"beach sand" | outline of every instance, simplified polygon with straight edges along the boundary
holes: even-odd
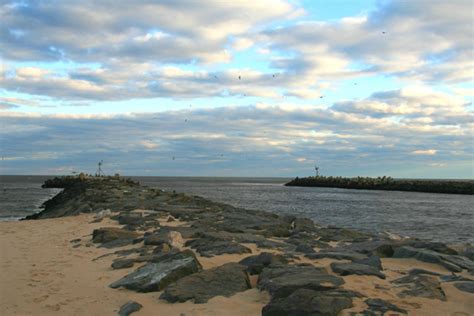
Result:
[[[159,300],[161,292],[137,293],[123,289],[110,289],[109,284],[134,270],[137,266],[129,269],[113,270],[110,266],[115,256],[98,257],[114,252],[117,248],[111,249],[99,248],[90,242],[93,229],[108,226],[118,226],[116,221],[105,219],[99,223],[91,223],[94,215],[85,214],[77,216],[32,221],[10,222],[0,222],[0,309],[3,315],[116,315],[121,305],[131,300],[141,303],[144,307],[133,315],[245,315],[261,315],[261,310],[270,300],[269,295],[254,288],[230,297],[215,297],[205,304],[195,304],[191,302],[172,304]],[[415,267],[442,273],[449,274],[447,270],[437,265],[424,263],[409,259],[383,259],[384,272],[387,276],[387,280],[366,276],[346,276],[344,288],[355,290],[372,298],[382,298],[410,311],[410,315],[473,315],[474,307],[474,295],[457,290],[451,283],[442,283],[442,287],[446,294],[447,301],[411,297],[401,298],[396,295],[402,290],[389,282],[404,275],[408,270]],[[250,254],[241,255],[223,255],[211,258],[197,256],[205,270],[229,262],[237,262]],[[363,299],[355,299],[353,308],[343,311],[343,315],[366,309]],[[305,262],[327,267],[333,261],[328,259],[312,260],[302,258],[296,262]],[[251,248],[254,255],[262,251],[252,244],[244,244]],[[169,226],[183,224],[178,222],[170,222]],[[78,238],[82,240],[76,243],[70,241]],[[251,277],[252,283],[256,284],[256,277]]]

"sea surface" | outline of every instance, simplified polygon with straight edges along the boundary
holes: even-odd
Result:
[[[282,184],[291,179],[285,178],[213,178],[191,177],[131,177],[145,185],[171,191],[182,192],[205,197],[215,201],[226,203],[239,207],[270,211],[280,214],[291,214],[310,218],[319,224],[353,228],[366,231],[385,231],[404,236],[411,236],[429,240],[451,243],[474,243],[474,196],[462,195],[391,191],[355,190],[332,188],[302,187],[286,187]],[[0,206],[0,219],[16,219],[37,211],[42,202],[60,191],[56,189],[40,189],[41,185],[48,176],[0,176],[1,187]]]

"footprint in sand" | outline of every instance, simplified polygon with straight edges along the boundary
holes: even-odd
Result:
[[[49,304],[45,306],[47,308],[52,311],[58,311],[60,310],[60,306],[59,304],[49,305]]]
[[[39,303],[42,302],[48,298],[50,296],[48,295],[43,295],[45,296],[38,297],[33,299],[34,304],[35,303]]]

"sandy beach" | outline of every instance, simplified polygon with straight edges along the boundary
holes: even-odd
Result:
[[[7,222],[0,223],[0,268],[1,289],[0,296],[0,307],[4,315],[116,315],[120,307],[131,299],[145,306],[135,315],[261,315],[261,309],[271,300],[267,292],[253,288],[228,298],[220,296],[212,298],[205,304],[195,304],[191,302],[171,304],[159,299],[161,292],[139,293],[123,289],[111,289],[109,284],[137,268],[113,270],[110,266],[114,256],[99,257],[113,252],[117,249],[100,248],[90,242],[92,229],[106,226],[110,227],[117,226],[117,222],[107,219],[99,223],[92,223],[94,215],[84,214],[77,216],[33,221]],[[415,267],[446,274],[450,272],[438,265],[425,263],[414,260],[404,260],[387,258],[383,260],[384,272],[388,277],[384,280],[370,276],[346,276],[343,288],[355,290],[369,297],[385,299],[409,311],[409,315],[471,315],[474,308],[473,295],[458,290],[449,283],[442,283],[442,287],[447,297],[446,301],[413,297],[400,298],[396,295],[398,291],[389,281],[405,274],[410,269]],[[237,262],[250,254],[226,254],[209,258],[196,255],[205,270],[229,262]],[[303,262],[326,267],[335,260],[326,259],[316,260],[301,258],[295,262]],[[342,314],[346,315],[363,309],[363,299],[355,299],[353,308],[344,310]],[[252,255],[261,252],[255,245],[247,244],[252,250]],[[185,223],[173,222],[168,225],[185,225]],[[252,282],[254,287],[256,280],[254,276]],[[75,243],[71,241],[76,239],[82,239]]]

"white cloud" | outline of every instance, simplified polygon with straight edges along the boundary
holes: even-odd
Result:
[[[438,150],[432,149],[428,149],[426,150],[416,150],[412,152],[413,154],[418,155],[436,155],[437,151]]]

